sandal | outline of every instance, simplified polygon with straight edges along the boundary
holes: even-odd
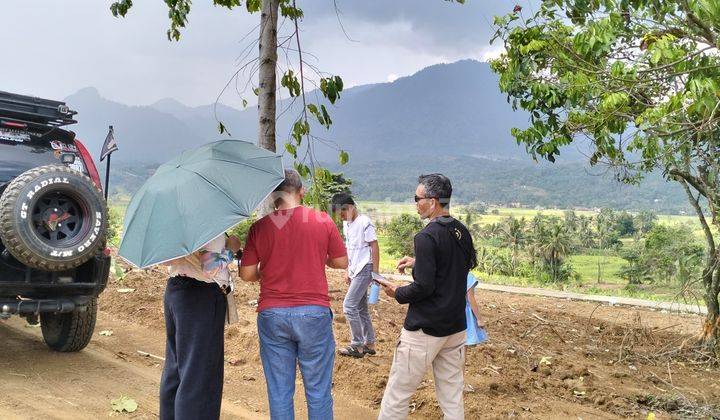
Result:
[[[347,346],[338,350],[339,355],[354,357],[355,358],[360,358],[364,357],[365,354],[362,348],[360,348],[350,345]]]
[[[363,353],[369,355],[376,355],[376,353],[377,353],[375,349],[371,349],[366,345],[364,346],[363,347]]]

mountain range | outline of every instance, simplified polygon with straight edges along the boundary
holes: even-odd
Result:
[[[440,154],[458,156],[466,155],[499,158],[526,158],[523,149],[517,146],[509,134],[511,127],[527,125],[526,115],[512,111],[497,87],[497,78],[486,63],[470,60],[441,64],[428,67],[411,76],[400,78],[393,82],[359,86],[345,90],[335,105],[327,104],[333,123],[329,131],[319,126],[312,126],[313,134],[327,140],[332,146],[317,144],[316,155],[320,161],[336,161],[338,149],[347,150],[353,161],[364,162],[382,159],[392,160]],[[234,138],[255,141],[257,136],[257,111],[255,107],[239,110],[222,104],[190,107],[168,97],[146,106],[124,105],[105,98],[94,88],[85,88],[65,99],[70,107],[77,110],[79,124],[72,128],[94,153],[98,154],[109,125],[113,125],[120,150],[113,156],[119,161],[154,163],[164,162],[181,151],[222,137],[218,131],[218,120],[222,121]],[[285,100],[278,103],[278,150],[283,150],[282,144],[288,140],[291,126],[301,111],[300,101]],[[317,92],[309,92],[308,97],[316,102]]]
[[[616,208],[653,210],[673,213],[690,209],[681,189],[676,184],[665,182],[659,174],[651,174],[640,187],[618,184],[610,174],[599,175],[587,165],[582,146],[570,146],[563,150],[557,164],[534,163],[510,135],[510,128],[527,126],[528,116],[522,112],[513,112],[504,95],[499,92],[497,76],[491,71],[488,64],[472,60],[465,60],[454,63],[434,65],[392,82],[358,86],[344,90],[335,105],[323,102],[315,90],[307,94],[309,101],[325,103],[333,120],[331,130],[313,124],[311,133],[323,139],[315,149],[317,159],[351,178],[359,198],[403,200],[410,194],[418,173],[435,171],[447,173],[456,181],[455,192],[464,202],[479,201],[501,204],[520,203],[527,206],[584,207],[612,206]],[[95,155],[99,153],[109,125],[113,125],[119,149],[113,156],[113,162],[118,162],[113,177],[118,191],[132,193],[158,164],[168,160],[183,150],[226,137],[218,133],[218,121],[222,121],[233,138],[257,141],[257,110],[253,105],[241,111],[220,103],[191,107],[169,97],[144,106],[125,105],[103,97],[95,88],[81,90],[65,99],[70,107],[78,111],[78,124],[72,128]],[[278,102],[277,145],[281,153],[293,123],[302,110],[300,102],[286,99]],[[342,168],[336,164],[339,149],[350,153],[350,163]]]

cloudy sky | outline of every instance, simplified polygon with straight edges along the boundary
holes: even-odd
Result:
[[[188,26],[179,42],[168,42],[165,33],[168,26],[167,9],[162,0],[139,0],[126,19],[115,19],[108,10],[112,0],[1,0],[0,5],[0,37],[3,41],[0,70],[0,90],[61,99],[86,86],[96,86],[103,96],[127,104],[149,104],[161,98],[172,97],[192,106],[211,103],[242,62],[238,60],[245,48],[252,48],[250,58],[255,58],[257,51],[250,42],[257,38],[259,15],[250,15],[242,8],[234,11],[213,7],[210,0],[194,0]],[[343,33],[332,0],[298,0],[298,4],[306,13],[301,25],[301,39],[307,60],[323,72],[342,75],[347,86],[387,81],[411,74],[427,65],[467,58],[483,60],[498,53],[498,45],[489,45],[493,15],[509,12],[517,2],[498,0],[470,0],[464,5],[438,0],[337,0],[340,18],[348,36]],[[239,97],[232,88],[220,101],[231,104],[239,104]],[[280,34],[290,33],[290,22],[285,22]]]

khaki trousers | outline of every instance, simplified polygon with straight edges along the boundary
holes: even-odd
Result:
[[[464,418],[463,390],[464,386],[463,372],[464,368],[466,332],[464,331],[445,337],[436,337],[425,334],[422,330],[408,331],[403,328],[399,339],[389,377],[381,405],[379,420],[390,420],[405,419],[408,415],[410,399],[420,384],[428,369],[432,366],[435,383],[436,396],[446,420],[459,420]]]

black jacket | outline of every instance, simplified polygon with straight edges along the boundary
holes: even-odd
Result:
[[[404,324],[405,329],[412,331],[422,329],[424,333],[438,337],[448,336],[466,330],[465,314],[467,275],[473,264],[475,252],[471,235],[463,224],[451,217],[442,217],[432,221],[414,237],[415,261],[413,272],[414,283],[396,289],[396,299],[400,304],[408,303],[409,307]]]

